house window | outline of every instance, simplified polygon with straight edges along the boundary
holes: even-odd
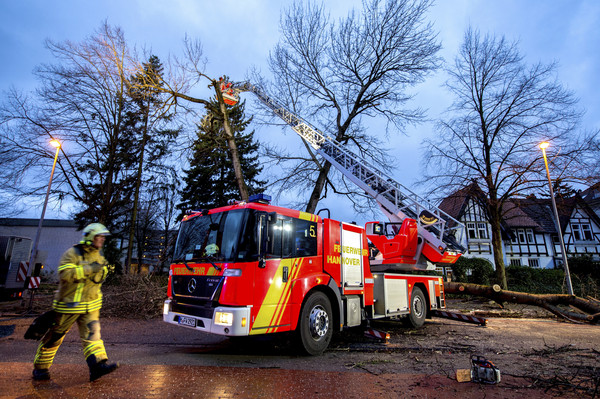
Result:
[[[525,233],[524,230],[518,230],[518,237],[519,243],[526,243]]]
[[[487,239],[489,238],[488,233],[487,223],[479,223],[477,224],[478,228],[479,238],[482,239]]]
[[[581,233],[581,226],[578,224],[573,224],[572,226],[572,230],[575,242],[576,241],[581,241],[582,234]]]
[[[571,226],[575,242],[576,241],[592,241],[593,237],[590,224],[584,223],[580,223],[582,224],[572,224],[572,226]]]
[[[586,241],[591,241],[593,240],[593,236],[591,230],[591,226],[588,224],[582,224],[581,226],[582,228],[583,236]]]
[[[477,232],[475,228],[475,223],[467,223],[467,225],[468,235],[469,239],[476,239],[477,237]]]
[[[527,229],[526,232],[527,238],[527,242],[529,243],[533,243],[534,241],[534,235],[532,229]]]
[[[539,259],[535,258],[531,258],[527,260],[530,267],[540,268],[540,264]]]
[[[510,266],[521,266],[521,259],[519,258],[514,258],[510,259]]]

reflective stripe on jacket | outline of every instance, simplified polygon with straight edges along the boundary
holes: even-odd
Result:
[[[107,266],[104,266],[97,272],[93,272],[91,265],[96,262],[102,265],[107,263],[105,259],[100,253],[98,249],[90,245],[78,244],[65,252],[60,259],[58,270],[59,278],[59,287],[53,302],[53,309],[60,313],[87,313],[101,308],[102,302],[101,284],[108,272]]]

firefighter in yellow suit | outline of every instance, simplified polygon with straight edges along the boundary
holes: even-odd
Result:
[[[109,232],[103,224],[93,223],[84,228],[82,241],[69,249],[61,257],[58,268],[59,280],[59,286],[53,302],[53,309],[55,313],[54,324],[40,341],[34,361],[33,380],[45,380],[50,379],[49,369],[52,364],[54,357],[66,334],[75,322],[77,323],[85,357],[90,373],[90,382],[115,370],[119,364],[109,364],[103,341],[100,336],[99,312],[102,306],[102,299],[101,286],[108,272],[107,263],[100,251]]]

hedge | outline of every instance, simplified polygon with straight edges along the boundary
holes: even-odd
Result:
[[[508,290],[538,294],[559,294],[567,292],[563,269],[542,269],[523,266],[507,266],[506,271]],[[590,255],[569,258],[569,268],[574,294],[581,297],[590,296],[598,298],[600,294],[600,262],[593,260]],[[453,265],[454,281],[486,285],[495,284],[495,272],[490,262],[482,258],[468,258],[462,257]]]

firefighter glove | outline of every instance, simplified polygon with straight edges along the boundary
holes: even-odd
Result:
[[[101,271],[103,267],[103,265],[97,262],[94,262],[90,264],[91,268],[93,273],[97,273]]]

